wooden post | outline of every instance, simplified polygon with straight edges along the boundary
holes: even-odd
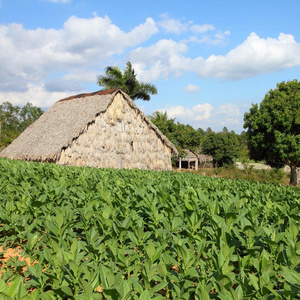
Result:
[[[179,170],[181,170],[181,157],[179,157]]]
[[[195,163],[195,169],[197,172],[198,168],[198,160],[196,160]]]

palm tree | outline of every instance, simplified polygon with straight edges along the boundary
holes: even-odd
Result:
[[[130,62],[127,62],[125,69],[123,73],[118,67],[114,67],[110,66],[106,67],[105,76],[99,76],[97,83],[107,89],[119,88],[130,96],[132,100],[139,99],[146,100],[150,100],[150,95],[157,94],[157,90],[155,86],[151,84],[140,82],[136,79],[137,74],[135,72]]]
[[[151,116],[148,117],[151,119],[149,120],[154,121],[162,123],[166,123],[168,120],[167,112],[154,111]]]

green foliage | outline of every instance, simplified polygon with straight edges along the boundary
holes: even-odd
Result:
[[[285,164],[291,166],[291,184],[297,184],[296,172],[296,168],[300,163],[300,82],[295,81],[282,82],[278,84],[276,89],[271,89],[266,95],[260,105],[254,104],[250,109],[249,113],[246,113],[244,119],[245,123],[244,126],[247,130],[249,141],[251,157],[258,160],[266,160],[268,164],[280,166]]]
[[[213,155],[214,163],[217,167],[221,167],[227,165],[233,165],[235,159],[239,156],[241,147],[239,140],[236,134],[233,131],[229,132],[226,128],[221,132],[215,133],[211,132],[207,134],[202,144],[202,152],[206,154]]]
[[[36,107],[29,103],[28,103],[23,107],[21,108],[17,106],[13,106],[10,102],[5,102],[0,105],[0,149],[4,148],[9,144],[23,131],[36,120],[41,116],[43,112],[40,108]]]
[[[106,89],[110,89],[119,88],[130,96],[133,100],[138,99],[146,100],[150,100],[150,95],[157,94],[157,90],[155,86],[151,84],[140,82],[136,79],[137,75],[130,62],[127,62],[126,66],[123,73],[121,71],[118,67],[114,67],[110,66],[106,67],[106,76],[98,76],[98,84]]]
[[[261,169],[254,169],[252,165],[245,166],[243,170],[237,168],[233,165],[226,165],[225,167],[209,169],[199,169],[197,174],[208,176],[215,177],[215,176],[225,178],[236,180],[236,179],[241,180],[245,180],[254,182],[278,184],[287,185],[289,181],[288,174],[281,169],[273,168],[269,170]]]
[[[179,152],[183,148],[187,148],[196,150],[200,148],[203,140],[204,131],[200,129],[196,130],[192,126],[179,123],[179,122],[175,123],[175,119],[168,119],[167,112],[163,112],[155,111],[150,118],[153,123],[161,130],[163,134],[167,136],[168,138],[175,146]]]
[[[300,269],[300,225],[299,210],[300,192],[295,188],[203,177],[189,173],[157,172],[134,170],[120,170],[67,167],[55,165],[0,159],[0,178],[0,243],[4,249],[20,246],[32,262],[37,261],[25,270],[20,269],[19,261],[11,260],[0,280],[0,292],[3,299],[38,299],[281,299],[295,299],[300,291],[299,273]],[[14,284],[14,289],[8,287],[8,283]]]

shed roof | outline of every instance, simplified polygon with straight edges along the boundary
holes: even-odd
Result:
[[[212,162],[213,160],[213,156],[204,154],[198,154],[192,150],[188,148],[184,148],[183,150],[188,153],[187,154],[184,158],[181,158],[182,161],[197,159],[198,159],[200,163],[207,162]]]
[[[105,112],[113,100],[117,93],[121,93],[130,106],[137,112],[148,125],[152,129],[156,132],[157,136],[170,148],[173,153],[177,154],[177,150],[174,146],[159,130],[140,110],[130,98],[127,94],[118,89],[113,89],[77,95],[62,99],[58,101],[35,122],[31,125],[16,139],[6,148],[1,152],[0,156],[9,158],[44,161],[55,161],[59,156],[63,148],[67,148],[71,143],[75,139],[84,131],[87,125],[92,123],[98,115]]]
[[[207,162],[212,162],[213,160],[213,156],[204,154],[198,154],[198,156],[200,163]]]

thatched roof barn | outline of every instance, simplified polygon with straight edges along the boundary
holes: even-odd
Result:
[[[6,148],[1,152],[0,156],[15,159],[49,162],[65,165],[86,166],[104,168],[131,168],[161,170],[171,170],[171,154],[177,154],[176,148],[140,110],[126,93],[116,89],[86,94],[82,94],[63,99],[58,101]]]
[[[178,165],[179,169],[185,168],[186,169],[191,169],[198,170],[199,167],[204,168],[209,168],[213,166],[212,161],[213,163],[213,158],[211,155],[199,154],[198,154],[192,150],[185,148],[187,149],[182,149],[186,152],[186,156],[182,158],[183,157],[178,157]]]

